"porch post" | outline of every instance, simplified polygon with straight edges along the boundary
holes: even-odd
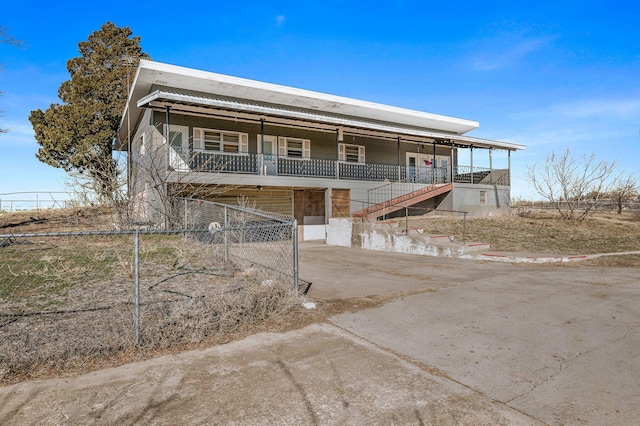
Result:
[[[433,144],[433,151],[432,170],[432,184],[436,183],[436,143],[434,139]]]
[[[470,148],[470,170],[471,182],[473,185],[474,181],[474,173],[473,154],[473,145],[471,145]]]
[[[169,169],[171,165],[171,154],[170,127],[170,106],[166,105],[165,110],[166,132],[165,138],[167,155],[166,156],[166,170],[163,172],[169,174]],[[165,228],[168,229],[169,227],[168,208],[170,207],[166,204],[162,206],[165,224]],[[166,174],[165,177],[165,182],[163,186],[163,191],[164,193],[162,197],[165,198],[168,196],[169,189],[166,180]]]
[[[266,174],[266,171],[264,165],[264,118],[260,118],[261,130],[261,145],[259,163],[259,174],[262,175]]]
[[[492,156],[493,149],[491,146],[489,149],[489,158],[490,172],[489,177],[490,175],[490,183],[493,184],[494,184],[493,177]]]
[[[335,171],[336,179],[340,179],[340,151],[339,146],[341,138],[341,133],[339,127],[336,131],[336,167]]]
[[[401,159],[401,139],[399,136],[397,139],[397,172],[398,174],[397,181],[401,181],[401,170],[402,166]]]
[[[451,146],[450,151],[449,171],[449,182],[453,183],[453,154],[454,146],[453,142],[449,141]]]
[[[511,185],[511,152],[512,151],[508,150],[508,166],[507,183],[510,187]]]

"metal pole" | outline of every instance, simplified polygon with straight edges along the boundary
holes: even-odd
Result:
[[[336,132],[336,166],[335,173],[336,179],[340,180],[340,129],[337,129]]]
[[[137,228],[134,237],[134,294],[135,292],[134,301],[134,316],[135,338],[135,345],[138,346],[140,341],[140,300],[139,277],[139,234]]]
[[[228,261],[228,229],[227,231],[228,226],[227,207],[224,207],[224,262],[227,263]]]
[[[508,186],[511,186],[511,152],[512,151],[508,150],[508,169],[507,182]]]
[[[408,234],[408,207],[405,207],[405,233]]]
[[[170,106],[167,105],[165,108],[166,132],[165,138],[167,155],[166,153],[166,168],[163,172],[163,178],[165,181],[162,189],[163,193],[162,198],[165,199],[168,197],[168,193],[167,174],[169,169],[171,165],[171,153],[170,128]],[[167,201],[163,207],[163,214],[165,222],[165,229],[169,229],[170,222],[169,221],[169,201]]]
[[[188,218],[187,211],[187,199],[184,199],[184,211],[183,228],[185,231],[188,227],[187,222],[187,216]]]
[[[293,280],[294,288],[297,294],[299,290],[299,276],[298,278],[299,272],[298,266],[299,260],[298,255],[299,250],[298,237],[298,223],[296,219],[294,219],[293,224],[292,236],[293,240]]]
[[[454,149],[455,149],[454,146],[453,142],[449,142],[451,143],[450,157],[449,168],[449,182],[453,182],[453,171],[454,163],[453,165]]]
[[[260,151],[261,153],[260,166],[260,170],[259,174],[262,175],[266,174],[266,170],[264,164],[264,158],[265,154],[264,149],[264,122],[265,122],[264,118],[260,118],[261,128],[261,147]]]
[[[466,218],[467,212],[464,212],[463,215],[463,245],[467,244],[466,243]]]
[[[401,179],[401,139],[399,136],[397,139],[397,164],[398,168],[397,169],[398,173],[397,180],[400,181]]]
[[[435,177],[436,171],[436,143],[434,139],[433,144],[433,152],[432,171],[432,184],[436,183],[436,175]]]
[[[474,184],[474,173],[473,154],[473,146],[472,144],[470,148],[470,152],[471,166],[470,164],[471,169],[470,171],[471,183]]]
[[[493,148],[489,148],[489,156],[490,174],[490,183],[493,184],[494,184],[493,177],[493,155],[492,157]]]

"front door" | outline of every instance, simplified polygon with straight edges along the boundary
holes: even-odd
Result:
[[[182,171],[189,171],[188,161],[189,163],[189,140],[188,136],[189,128],[186,126],[182,126],[170,125],[169,136],[169,144],[171,148],[169,155],[170,166],[173,170]],[[166,124],[165,127],[165,135],[166,133]]]
[[[262,135],[258,135],[257,139],[258,148],[258,152],[263,154],[263,169],[262,173],[266,175],[277,175],[277,159],[276,155],[277,145],[277,137],[269,135],[264,135],[264,140],[262,140]]]
[[[423,183],[441,183],[447,181],[448,172],[449,157],[443,156],[437,156],[435,157],[431,154],[417,153],[407,153],[407,176],[411,181]]]
[[[410,180],[414,182],[427,183],[431,183],[433,177],[432,168],[433,156],[419,153],[407,153],[407,175]]]

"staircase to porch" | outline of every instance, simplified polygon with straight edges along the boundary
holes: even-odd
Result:
[[[453,183],[438,183],[429,185],[420,188],[372,205],[364,209],[352,213],[352,217],[371,220],[375,220],[384,215],[394,212],[448,192],[453,189]]]

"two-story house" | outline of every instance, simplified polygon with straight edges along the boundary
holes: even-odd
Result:
[[[479,126],[478,122],[208,72],[150,61],[142,60],[135,74],[115,148],[129,152],[129,195],[138,202],[140,214],[152,221],[165,206],[169,195],[183,195],[230,204],[247,203],[260,209],[294,216],[301,225],[328,223],[328,218],[354,216],[371,220],[408,206],[419,206],[444,211],[465,211],[474,216],[509,214],[511,152],[525,148],[521,145],[472,137],[465,134]],[[496,150],[506,151],[507,167],[495,168],[490,161],[488,168],[474,167],[474,155],[491,155]],[[469,165],[460,163],[462,150],[469,161]]]

